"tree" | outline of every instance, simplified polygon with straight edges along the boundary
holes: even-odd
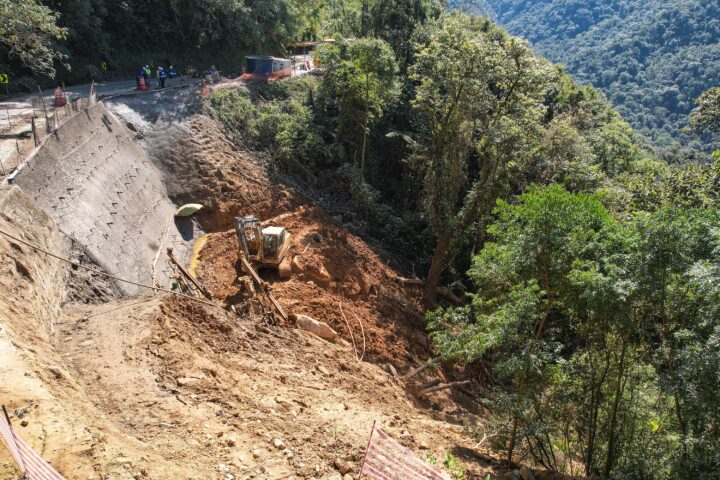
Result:
[[[471,362],[493,351],[496,375],[505,387],[494,407],[507,414],[509,419],[507,451],[508,461],[512,460],[519,432],[532,430],[537,402],[551,383],[561,350],[562,332],[572,326],[567,324],[570,316],[559,313],[577,299],[578,261],[595,262],[603,249],[598,246],[609,237],[614,223],[596,197],[571,194],[558,185],[544,188],[536,188],[521,196],[515,206],[499,200],[495,213],[497,220],[487,229],[491,239],[474,259],[472,267],[468,273],[475,287],[471,306],[437,311],[431,314],[429,328],[436,351],[447,361]],[[611,316],[605,315],[594,319],[608,322]],[[597,282],[597,293],[602,282]]]
[[[7,48],[9,56],[18,59],[35,74],[43,74],[53,78],[55,74],[54,61],[65,61],[65,56],[56,50],[53,42],[65,39],[68,34],[68,30],[57,25],[59,15],[48,8],[33,0],[0,0],[0,44]]]
[[[323,90],[327,99],[337,102],[338,114],[337,134],[351,146],[352,157],[358,181],[363,181],[369,146],[368,141],[370,124],[382,116],[384,108],[395,94],[395,75],[397,68],[393,52],[385,41],[374,39],[360,39],[327,46],[320,51],[321,62],[328,67],[323,80]]]
[[[690,117],[691,123],[695,129],[702,131],[706,131],[716,135],[720,135],[720,87],[716,87],[705,91],[696,101],[697,108],[691,113]]]
[[[673,453],[675,471],[683,476],[699,478],[719,465],[720,457],[717,453],[720,442],[720,407],[715,393],[720,386],[717,373],[709,373],[709,365],[716,365],[720,355],[720,267],[717,254],[720,250],[720,217],[716,210],[685,210],[667,208],[651,214],[639,214],[633,224],[639,239],[631,253],[628,272],[638,291],[637,313],[638,329],[648,347],[648,360],[658,375],[660,388],[670,401],[669,406],[675,419],[669,428],[679,436],[679,444]]]
[[[507,166],[528,157],[541,135],[541,124],[544,113],[542,103],[548,79],[548,71],[545,64],[535,57],[524,42],[509,37],[486,20],[455,13],[444,16],[415,47],[415,63],[409,71],[417,84],[413,106],[419,118],[419,133],[411,163],[423,178],[423,198],[429,222],[437,239],[422,301],[428,309],[435,305],[435,295],[452,241],[488,213],[500,189]]]

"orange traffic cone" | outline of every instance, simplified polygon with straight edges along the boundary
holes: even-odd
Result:
[[[60,87],[57,87],[54,94],[54,103],[55,107],[61,107],[65,105],[66,101],[63,95],[62,91]]]
[[[138,77],[138,90],[141,91],[147,91],[147,89],[148,89],[143,76],[139,76],[141,77]]]

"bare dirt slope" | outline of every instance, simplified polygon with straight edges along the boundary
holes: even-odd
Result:
[[[460,392],[445,392],[420,402],[388,371],[388,363],[402,373],[426,360],[430,354],[416,289],[398,284],[396,275],[366,243],[344,230],[305,198],[276,181],[260,161],[233,145],[214,121],[178,107],[177,116],[164,119],[148,106],[136,110],[133,102],[148,103],[145,96],[111,108],[122,120],[112,128],[124,128],[129,121],[144,136],[143,146],[162,175],[166,195],[176,205],[195,200],[206,205],[197,221],[209,235],[199,257],[197,272],[221,303],[233,303],[239,297],[237,245],[231,226],[234,216],[251,214],[287,228],[294,237],[293,277],[285,282],[265,274],[281,304],[291,313],[306,314],[331,325],[347,343],[330,344],[289,324],[273,326],[196,302],[158,295],[114,298],[118,289],[92,275],[82,276],[66,265],[0,236],[0,284],[6,293],[0,300],[0,397],[13,412],[19,433],[69,479],[246,479],[336,479],[349,472],[356,473],[372,422],[377,421],[393,436],[422,455],[444,456],[447,451],[459,456],[470,469],[469,478],[480,478],[497,463],[475,452],[472,440],[462,433],[462,420],[482,421],[467,412]],[[16,189],[5,189],[0,200],[0,228],[57,253],[83,259],[83,245],[66,240],[51,217]],[[0,449],[0,479],[17,475],[6,451]],[[152,265],[143,266],[140,275],[151,271]]]
[[[65,309],[53,344],[64,358],[69,375],[83,392],[83,400],[68,398],[67,407],[85,412],[90,403],[101,420],[89,427],[93,438],[105,438],[117,431],[125,432],[129,443],[143,444],[143,454],[129,452],[107,463],[95,464],[96,473],[103,478],[131,478],[135,473],[152,478],[330,478],[346,466],[356,470],[371,424],[375,419],[405,443],[437,455],[461,445],[470,445],[460,433],[461,428],[436,419],[414,403],[390,375],[373,365],[357,361],[347,348],[332,345],[300,330],[266,327],[255,323],[239,321],[224,311],[186,301],[151,299],[130,299],[97,308],[83,306]],[[67,385],[60,381],[52,382],[50,389],[61,396]]]

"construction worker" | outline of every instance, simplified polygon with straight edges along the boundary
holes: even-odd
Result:
[[[159,87],[161,89],[165,88],[165,85],[167,77],[167,73],[163,67],[159,66],[157,70],[157,76]]]
[[[146,86],[150,87],[149,80],[152,74],[149,65],[145,65],[143,69],[143,75],[146,85]]]
[[[177,73],[174,66],[172,65],[170,65],[168,72],[168,76],[171,80],[176,78],[177,74]]]

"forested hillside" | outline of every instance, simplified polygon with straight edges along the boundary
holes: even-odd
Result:
[[[279,0],[227,2],[153,1],[131,0],[120,2],[108,0],[72,0],[62,1],[0,0],[0,26],[3,30],[0,40],[0,70],[14,74],[13,88],[32,87],[31,73],[45,73],[67,82],[86,81],[90,78],[100,79],[117,75],[127,75],[146,63],[165,64],[174,63],[183,67],[207,68],[208,59],[225,69],[239,69],[244,55],[250,52],[282,53],[286,42],[295,36],[298,2]],[[39,75],[35,80],[47,82],[47,76]],[[17,79],[23,77],[26,82],[18,84]]]
[[[449,10],[439,0],[273,1],[265,14],[261,2],[175,3],[156,27],[168,29],[164,45],[171,51],[207,52],[206,64],[226,55],[216,52],[235,42],[238,48],[273,48],[282,38],[336,38],[314,52],[322,71],[299,78],[220,89],[202,100],[202,112],[220,122],[239,148],[264,161],[276,181],[296,188],[388,256],[395,270],[421,285],[432,359],[427,366],[444,365],[453,374],[472,376],[481,387],[474,392],[484,414],[483,423],[467,430],[496,455],[568,474],[627,480],[717,480],[720,469],[720,209],[720,152],[709,162],[669,162],[657,157],[596,87],[578,84],[562,68],[535,54],[527,41],[512,36],[488,18]],[[576,76],[597,82],[643,132],[666,145],[684,124],[701,134],[720,138],[720,89],[702,90],[717,79],[718,3],[611,2],[509,2],[493,2],[494,14],[554,56],[567,55]],[[128,18],[111,29],[127,43],[107,44],[122,55],[154,51],[152,19],[146,16],[136,24]],[[68,40],[82,35],[72,30],[43,32],[58,38],[72,63],[93,52],[75,53]],[[130,0],[123,6],[149,4]],[[687,118],[697,97],[698,109]],[[246,30],[259,21],[251,37]]]
[[[619,1],[599,0],[483,0],[479,1],[453,1],[453,5],[470,4],[489,14],[512,33],[528,39],[539,53],[556,62],[566,65],[569,73],[578,81],[600,88],[623,116],[638,131],[650,138],[656,145],[667,146],[676,141],[702,148],[704,142],[693,135],[683,135],[680,130],[687,125],[687,116],[694,106],[693,101],[705,90],[718,84],[720,76],[720,3],[716,0],[623,0]]]

